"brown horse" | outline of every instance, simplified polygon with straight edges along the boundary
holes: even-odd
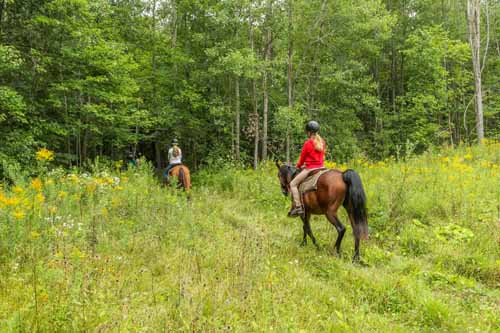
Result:
[[[177,187],[185,190],[188,191],[191,189],[191,182],[190,171],[188,167],[184,165],[177,165],[170,170],[169,174],[169,178],[175,177],[177,180]],[[166,182],[168,186],[169,181],[166,181]]]
[[[319,177],[317,184],[317,190],[304,194],[302,198],[305,212],[301,217],[303,222],[303,237],[302,246],[307,243],[307,234],[311,239],[313,244],[317,246],[315,237],[313,235],[310,224],[310,218],[311,214],[319,215],[324,214],[332,225],[336,228],[338,235],[335,245],[337,253],[340,254],[340,246],[346,230],[337,215],[337,211],[342,204],[347,212],[353,231],[355,239],[355,250],[353,262],[359,260],[359,251],[360,239],[368,239],[368,230],[366,204],[366,196],[359,175],[353,170],[347,170],[344,172],[332,169]],[[281,165],[276,162],[279,171],[278,176],[280,180],[282,192],[286,197],[290,191],[290,183],[300,170],[294,167],[287,165]]]

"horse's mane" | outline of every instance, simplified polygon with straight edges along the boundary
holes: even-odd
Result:
[[[284,165],[278,165],[278,167],[280,171],[281,174],[291,181],[292,180],[296,177],[300,170],[294,166],[286,164],[282,164]]]
[[[287,165],[287,169],[291,177],[289,178],[293,180],[297,175],[299,173],[299,169],[293,166]]]

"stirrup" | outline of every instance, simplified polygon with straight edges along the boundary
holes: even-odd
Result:
[[[303,208],[299,206],[300,207],[295,207],[289,211],[288,216],[291,217],[296,217],[300,216],[304,214],[304,212]]]

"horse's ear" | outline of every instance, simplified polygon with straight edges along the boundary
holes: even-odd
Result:
[[[275,160],[275,164],[279,170],[281,168],[280,164],[278,160]]]

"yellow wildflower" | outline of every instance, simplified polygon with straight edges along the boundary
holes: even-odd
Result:
[[[64,191],[61,191],[59,192],[57,197],[60,199],[65,199],[63,198],[67,197],[68,193]]]
[[[13,192],[17,194],[21,194],[25,191],[24,190],[22,187],[18,186],[14,186],[12,189]]]
[[[45,148],[41,148],[36,154],[36,159],[39,161],[52,161],[54,158],[54,152],[51,151]]]
[[[78,183],[79,182],[79,178],[78,175],[72,174],[70,174],[67,178],[71,181],[75,183]]]
[[[5,200],[5,205],[10,206],[16,206],[21,202],[20,198],[14,197],[10,198],[9,198]]]
[[[45,200],[45,196],[43,194],[39,193],[35,196],[36,201],[40,203],[43,203]]]
[[[109,212],[107,208],[105,206],[103,209],[102,207],[101,213],[103,217],[107,218],[109,214]]]
[[[38,191],[41,191],[43,186],[42,181],[38,178],[36,178],[32,180],[31,185],[32,188]]]
[[[51,214],[55,214],[57,211],[57,207],[52,206],[48,208],[49,213]]]
[[[72,257],[75,258],[83,259],[87,257],[86,253],[83,252],[79,249],[75,247],[72,251],[71,254]]]
[[[17,210],[13,213],[13,217],[18,220],[22,220],[25,216],[25,213],[23,211]]]
[[[41,234],[36,231],[32,231],[31,234],[31,238],[34,240],[38,239],[40,235]]]
[[[92,182],[87,185],[87,192],[91,193],[95,192],[96,188],[97,188],[97,184],[94,182]]]

